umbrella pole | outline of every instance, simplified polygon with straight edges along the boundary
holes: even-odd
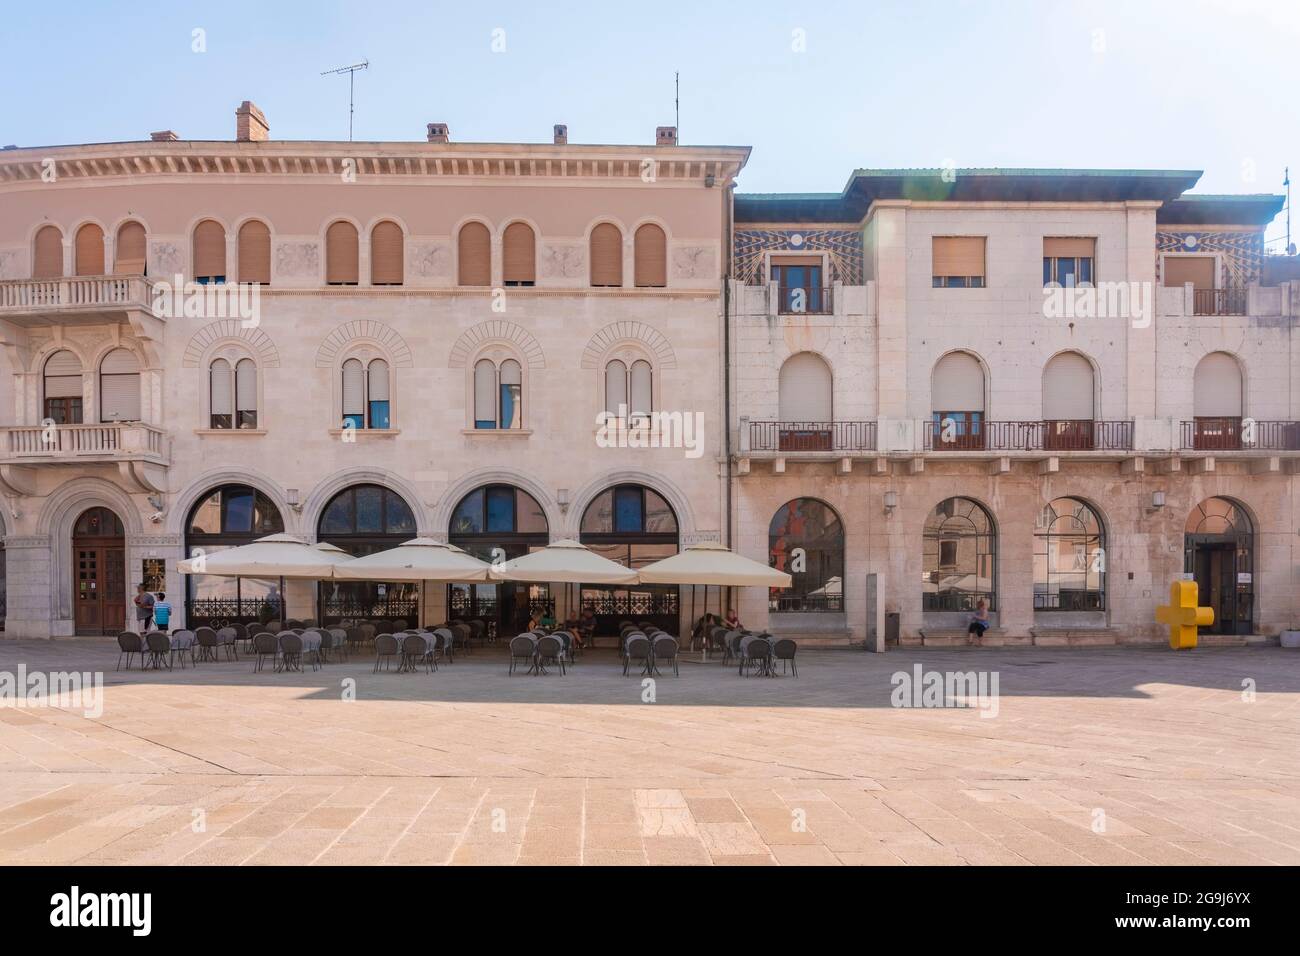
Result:
[[[279,578],[280,590],[279,596],[280,614],[280,619],[282,630],[287,622],[286,611],[285,577],[282,574]]]

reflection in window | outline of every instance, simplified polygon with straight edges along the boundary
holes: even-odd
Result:
[[[228,485],[211,491],[194,505],[186,522],[185,553],[192,556],[197,548],[208,554],[247,544],[267,535],[284,532],[284,525],[280,512],[266,495],[248,486]],[[191,627],[228,622],[250,623],[270,620],[279,616],[279,598],[278,581],[249,578],[233,578],[205,575],[186,575],[186,624]]]
[[[990,517],[983,507],[971,499],[956,497],[941,502],[927,518],[923,536],[923,611],[972,611],[980,597],[985,600],[990,611],[996,610],[995,577],[996,553],[996,536]]]
[[[1034,538],[1034,610],[1088,611],[1105,609],[1105,565],[1104,532],[1097,516],[1085,503],[1072,498],[1058,498],[1046,505],[1039,518]]]
[[[843,612],[844,537],[841,521],[832,508],[817,499],[799,498],[786,503],[774,514],[769,526],[769,562],[774,567],[792,575],[792,585],[785,589],[774,588],[769,590],[769,610],[774,612],[787,611]]]
[[[610,560],[628,567],[637,568],[677,553],[679,548],[678,525],[675,514],[662,496],[645,486],[628,484],[606,489],[592,500],[582,517],[580,539],[587,547]],[[679,588],[673,585],[646,585],[624,586],[583,585],[580,592],[581,606],[596,613],[598,634],[616,634],[621,620],[648,621],[673,633],[679,626]]]

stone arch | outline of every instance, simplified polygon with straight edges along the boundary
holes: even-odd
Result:
[[[256,358],[259,368],[280,367],[278,351],[268,334],[259,327],[246,327],[240,319],[227,319],[213,322],[200,328],[189,340],[184,353],[182,363],[185,368],[196,368],[200,366],[205,352],[221,341],[234,340],[244,344]]]
[[[249,486],[267,496],[279,511],[287,533],[298,533],[299,514],[288,504],[286,493],[276,481],[265,474],[248,468],[212,469],[194,478],[181,492],[177,493],[168,510],[167,521],[168,533],[178,535],[183,539],[185,534],[185,521],[191,510],[199,500],[221,486],[234,484]]]
[[[372,320],[354,320],[340,325],[329,334],[319,348],[316,357],[316,367],[332,368],[342,353],[353,343],[368,342],[375,343],[385,351],[394,367],[413,368],[413,359],[410,347],[399,333],[388,325]]]
[[[544,354],[540,345],[532,334],[520,326],[504,320],[489,320],[470,327],[458,337],[450,352],[448,367],[453,369],[466,367],[471,356],[477,354],[480,349],[494,341],[505,342],[519,351],[529,369],[541,369],[545,367]]]
[[[309,540],[316,540],[316,530],[321,516],[327,504],[340,492],[350,486],[360,484],[377,484],[401,495],[406,501],[416,519],[416,536],[429,536],[431,530],[427,506],[423,497],[415,486],[397,473],[388,469],[359,467],[338,472],[317,483],[303,501],[302,511],[297,523],[301,533]]]
[[[675,353],[667,338],[653,327],[637,321],[620,321],[603,327],[590,339],[583,352],[581,367],[585,369],[595,369],[599,367],[601,358],[620,343],[630,342],[638,344],[651,353],[655,367],[661,369],[676,369]]]
[[[465,496],[477,488],[489,484],[502,484],[515,486],[531,495],[544,510],[552,540],[563,537],[560,533],[565,517],[560,514],[558,506],[548,489],[525,472],[509,468],[484,468],[466,474],[446,488],[433,509],[431,524],[431,535],[441,541],[447,541],[450,520],[455,508]]]
[[[610,487],[619,484],[640,484],[660,494],[672,508],[677,518],[679,539],[683,546],[694,541],[698,528],[696,518],[689,497],[670,479],[660,473],[624,469],[607,472],[590,480],[574,493],[562,527],[556,525],[551,538],[579,538],[582,518],[588,507],[599,494]]]

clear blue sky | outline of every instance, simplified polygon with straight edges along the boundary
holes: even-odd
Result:
[[[838,191],[854,167],[1015,166],[1204,169],[1201,192],[1280,192],[1284,165],[1300,176],[1300,3],[1295,0],[1091,0],[1082,3],[1041,0],[692,3],[609,0],[593,3],[394,2],[365,0],[183,2],[67,0],[61,4],[6,3],[0,42],[0,75],[5,93],[0,142],[35,145],[143,139],[152,130],[172,128],[184,138],[232,139],[236,104],[250,98],[265,110],[275,139],[347,138],[347,79],[318,75],[325,69],[369,58],[371,69],[357,77],[356,139],[422,139],[427,121],[446,121],[460,141],[549,141],[552,123],[566,122],[573,142],[650,143],[655,126],[673,122],[673,71],[680,70],[682,142],[753,145],[754,155],[739,184],[743,191]],[[194,29],[205,30],[206,52],[192,52]],[[1281,237],[1280,217],[1267,236]]]

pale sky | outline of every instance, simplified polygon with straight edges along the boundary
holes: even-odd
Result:
[[[140,139],[164,127],[192,139],[233,139],[234,108],[248,98],[267,113],[273,139],[347,138],[347,77],[321,77],[323,70],[368,59],[371,67],[356,76],[356,140],[421,140],[428,121],[449,122],[453,140],[549,142],[552,123],[568,123],[571,142],[651,143],[655,126],[673,124],[673,71],[681,72],[681,142],[750,145],[755,150],[738,188],[750,192],[838,191],[856,167],[1008,166],[1203,169],[1199,192],[1280,192],[1286,164],[1300,177],[1300,2],[1296,0],[1092,0],[941,0],[717,4],[612,0],[590,3],[401,2],[380,0],[169,2],[68,0],[59,4],[6,4],[0,42],[0,75],[5,93],[0,142],[26,146]],[[1268,229],[1271,250],[1280,250],[1283,218]]]

